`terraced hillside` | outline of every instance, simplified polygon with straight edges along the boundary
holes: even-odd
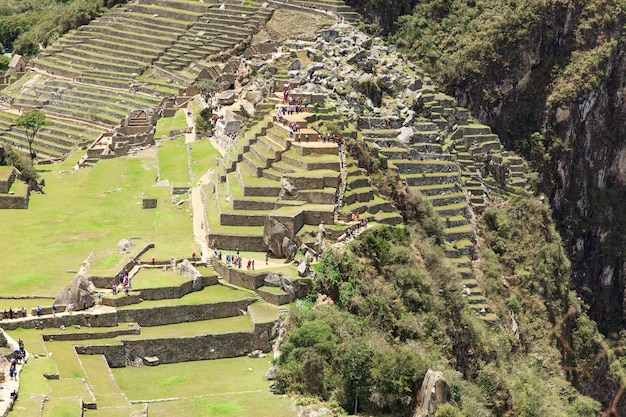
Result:
[[[142,0],[117,7],[90,23],[62,37],[53,45],[42,51],[31,63],[33,69],[17,83],[4,91],[7,105],[0,115],[1,120],[15,119],[12,115],[31,108],[39,108],[51,118],[56,118],[52,125],[58,130],[72,130],[77,125],[86,131],[77,141],[70,134],[64,144],[43,136],[37,138],[34,148],[40,159],[63,157],[71,147],[82,147],[88,142],[93,142],[99,134],[118,125],[133,110],[159,107],[164,97],[177,95],[194,82],[203,67],[200,61],[209,60],[248,41],[252,35],[272,14],[272,8],[263,8],[258,5],[242,5],[238,2],[203,3],[187,0]],[[25,135],[8,122],[2,126],[4,131],[0,137],[3,142],[20,144],[25,142]]]
[[[306,57],[315,63],[313,75],[308,75],[309,81],[327,86],[334,91],[331,107],[339,109],[348,117],[355,121],[356,137],[369,148],[369,154],[380,160],[380,164],[398,173],[406,188],[420,195],[432,205],[440,220],[448,258],[458,271],[465,286],[462,294],[473,308],[487,320],[496,320],[474,272],[473,261],[477,256],[476,218],[487,205],[497,201],[500,196],[521,191],[528,185],[527,170],[522,159],[503,149],[498,138],[489,128],[473,120],[468,110],[458,107],[454,99],[439,92],[427,75],[396,56],[393,49],[360,35],[343,29],[339,26],[324,33],[306,50]],[[310,67],[290,72],[283,82],[291,82],[312,72]],[[360,193],[347,187],[344,211],[354,211],[353,201],[348,200],[353,192]],[[372,156],[355,154],[356,158],[362,161]]]
[[[321,222],[332,227],[340,217],[346,218],[349,213],[358,213],[364,218],[388,224],[399,224],[402,219],[387,200],[379,196],[362,169],[358,168],[355,161],[349,158],[338,143],[322,140],[319,130],[309,127],[326,118],[341,119],[341,115],[332,107],[318,108],[315,113],[312,106],[307,106],[300,113],[281,115],[281,101],[275,96],[269,100],[276,104],[272,112],[264,118],[241,139],[235,143],[220,162],[220,167],[214,176],[212,185],[205,188],[205,200],[209,231],[208,241],[216,243],[217,247],[229,249],[259,250],[265,247],[263,243],[263,231],[266,218],[270,217],[286,226],[293,237],[303,230],[316,229]],[[301,127],[297,133],[290,132],[288,123],[296,123]],[[342,223],[344,229],[351,225]]]

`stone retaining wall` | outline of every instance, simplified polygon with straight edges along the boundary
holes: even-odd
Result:
[[[234,267],[229,267],[224,263],[213,257],[211,258],[211,262],[216,271],[219,274],[230,283],[242,287],[252,290],[255,290],[264,285],[264,280],[268,273],[266,272],[252,272]]]
[[[271,350],[274,322],[254,324],[254,332],[236,332],[221,334],[214,334],[189,337],[168,338],[144,340],[125,340],[119,345],[99,345],[75,346],[77,354],[104,355],[110,367],[125,367],[128,359],[135,356],[144,357],[157,356],[160,363],[173,363],[243,356],[252,351],[259,349],[267,352]]]
[[[163,287],[146,289],[142,289],[140,297],[145,300],[157,300],[179,298],[194,291],[193,286],[193,280],[190,280],[177,287]],[[197,289],[199,290],[205,287],[218,284],[218,276],[210,276],[208,277],[201,277],[201,288]]]
[[[122,343],[117,345],[98,345],[80,346],[76,346],[75,349],[78,354],[95,355],[104,355],[110,368],[118,368],[126,366],[126,348]]]
[[[0,180],[0,194],[7,194],[10,189],[12,184],[16,177],[16,169],[14,168],[12,169],[11,169],[7,177]]]
[[[29,187],[25,195],[21,196],[11,195],[0,195],[0,209],[27,209],[29,201],[30,187]]]
[[[235,301],[225,301],[220,303],[216,303],[195,305],[184,305],[143,308],[126,309],[117,311],[117,317],[120,322],[136,322],[142,326],[159,326],[163,325],[231,317],[241,315],[240,311],[246,311],[247,307],[255,301],[254,297]]]
[[[218,233],[208,233],[208,241],[211,242],[215,241],[218,250],[235,250],[238,248],[243,251],[265,251],[267,247],[263,241],[263,237],[253,235],[247,236],[222,234]]]
[[[114,330],[106,332],[67,333],[62,333],[46,334],[42,335],[43,341],[68,341],[87,340],[96,339],[111,338],[123,335],[140,335],[140,329],[139,325],[134,327],[128,327],[124,329]]]
[[[76,325],[96,327],[110,327],[117,326],[118,322],[118,316],[117,312],[87,313],[77,312],[72,314],[64,315],[57,314],[54,316],[30,317],[23,319],[0,321],[0,328],[7,330],[14,330],[21,327],[26,329],[43,328],[58,328],[62,326],[68,327]]]

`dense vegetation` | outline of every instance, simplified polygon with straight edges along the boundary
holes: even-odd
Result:
[[[86,24],[108,8],[126,2],[123,0],[0,0],[0,43],[5,50],[25,55],[33,55],[38,52],[40,45],[44,47],[50,44],[63,34],[82,25]]]
[[[350,412],[397,415],[410,415],[415,405],[416,394],[428,368],[443,371],[451,387],[452,404],[440,409],[437,415],[466,416],[513,415],[528,416],[588,416],[598,414],[600,403],[580,394],[568,381],[568,377],[582,391],[600,398],[606,393],[609,402],[623,378],[622,368],[582,309],[569,284],[569,265],[559,237],[551,224],[549,211],[539,199],[521,198],[486,211],[483,224],[484,249],[476,265],[488,294],[501,320],[495,324],[486,323],[472,310],[464,306],[459,277],[446,259],[440,247],[425,233],[421,223],[428,222],[424,215],[414,227],[376,228],[368,231],[344,251],[325,252],[319,271],[317,287],[311,301],[319,294],[327,294],[335,303],[328,305],[317,305],[309,301],[294,309],[290,318],[291,329],[279,360],[281,389],[330,401]],[[598,372],[606,372],[615,385],[603,387],[604,393],[591,392],[592,379]]]
[[[401,17],[391,39],[420,63],[447,92],[458,97],[462,104],[475,110],[495,108],[518,90],[527,90],[525,95],[515,97],[515,102],[504,108],[507,129],[499,132],[507,144],[527,157],[538,170],[547,171],[551,161],[562,149],[555,136],[544,131],[544,111],[575,100],[594,90],[606,77],[608,60],[624,40],[622,28],[626,4],[624,0],[571,1],[561,0],[529,0],[511,1],[489,0],[445,0],[418,2],[412,13]],[[497,115],[491,114],[492,110],[484,110],[483,121],[494,126]]]

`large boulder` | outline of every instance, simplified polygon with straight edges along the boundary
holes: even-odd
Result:
[[[449,401],[450,395],[450,389],[446,379],[442,372],[428,369],[423,381],[420,391],[418,393],[416,410],[412,417],[434,417],[436,409],[438,405]]]
[[[264,285],[267,286],[275,287],[279,287],[281,286],[282,278],[282,274],[274,272],[270,272],[264,279]]]
[[[256,90],[252,91],[250,91],[246,92],[245,99],[255,105],[262,101],[263,97],[263,95],[262,91]]]
[[[289,68],[290,71],[299,70],[300,70],[301,66],[300,60],[297,59],[293,61]]]
[[[320,35],[321,35],[325,42],[331,42],[338,38],[340,33],[336,30],[332,29],[329,29],[321,31]]]
[[[267,217],[265,221],[263,240],[269,251],[277,258],[285,258],[287,257],[283,249],[283,245],[284,239],[290,240],[291,234],[290,230],[284,225],[273,218]]]
[[[117,245],[118,251],[124,253],[128,253],[133,244],[127,239],[121,239],[118,243]]]
[[[293,259],[295,255],[297,250],[297,246],[295,242],[288,237],[284,235],[282,245],[282,253],[287,260],[291,260]]]
[[[54,301],[54,305],[67,305],[71,302],[74,306],[74,310],[78,310],[95,305],[95,295],[96,289],[93,283],[85,278],[81,273],[74,278],[71,284],[58,294]]]
[[[188,259],[184,259],[178,266],[178,273],[182,276],[186,277],[187,278],[194,279],[200,276],[201,276],[201,274]]]
[[[311,293],[312,287],[312,280],[308,278],[297,279],[293,280],[283,276],[281,284],[282,289],[290,295],[292,300],[304,298]]]
[[[193,280],[192,284],[192,288],[195,292],[203,289],[202,281],[202,275],[194,266],[188,259],[184,259],[178,266],[177,270],[180,275]]]
[[[234,103],[235,99],[235,91],[233,90],[226,90],[216,95],[216,97],[218,104],[223,105],[230,105]]]

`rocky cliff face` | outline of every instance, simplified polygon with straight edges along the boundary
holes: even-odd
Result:
[[[572,261],[573,281],[590,308],[590,313],[605,333],[617,329],[624,324],[624,259],[626,206],[620,197],[626,183],[626,150],[623,140],[625,129],[624,87],[626,82],[625,46],[620,46],[610,53],[605,62],[600,62],[602,76],[597,84],[563,100],[561,91],[554,90],[568,80],[557,80],[554,75],[564,68],[563,63],[575,56],[577,27],[581,19],[581,10],[564,5],[553,9],[537,25],[530,38],[514,47],[508,60],[510,71],[501,71],[494,65],[485,78],[466,78],[453,87],[458,100],[477,113],[482,122],[491,125],[509,147],[518,149],[534,162],[541,175],[539,188],[549,196],[561,233],[567,239],[569,255]],[[622,38],[622,15],[605,35],[614,39]],[[592,47],[599,47],[603,34],[590,31],[586,42]]]
[[[387,1],[369,0],[346,0],[346,4],[352,7],[357,11],[364,16],[367,22],[372,24],[384,32],[387,33],[392,30],[399,16],[409,13],[418,1],[416,0],[391,0]]]
[[[462,106],[470,108],[480,121],[491,126],[507,147],[518,151],[531,161],[539,172],[539,189],[549,195],[562,236],[566,238],[573,271],[573,281],[590,309],[590,313],[605,333],[619,329],[626,319],[626,304],[624,300],[624,253],[626,244],[626,205],[621,197],[626,181],[625,107],[626,67],[623,33],[624,15],[616,1],[565,2],[547,1],[530,11],[516,12],[521,16],[517,27],[506,16],[516,10],[502,10],[504,24],[489,22],[498,28],[498,39],[487,39],[484,31],[480,40],[489,40],[483,44],[495,49],[479,59],[479,66],[468,69],[463,68],[447,78],[439,79]],[[441,17],[442,21],[428,27],[428,35],[446,27],[442,22],[452,13],[461,14],[461,7],[473,7],[478,1],[459,6],[453,2],[439,7],[432,2],[423,8],[431,13],[426,19]],[[390,12],[386,11],[369,20],[384,22]],[[428,25],[422,16],[414,25],[420,29]],[[414,49],[415,57],[427,60],[431,57]],[[477,29],[478,25],[467,25],[469,31]],[[451,46],[442,45],[442,54]],[[485,7],[490,1],[481,1],[481,7]]]

